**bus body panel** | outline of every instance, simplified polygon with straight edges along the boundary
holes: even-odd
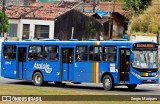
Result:
[[[114,84],[137,84],[150,83],[149,81],[154,81],[154,84],[159,82],[158,81],[158,77],[151,77],[153,78],[146,77],[142,77],[138,78],[135,74],[132,73],[138,73],[136,74],[141,75],[141,73],[133,69],[131,65],[132,62],[130,62],[130,66],[129,79],[130,80],[123,83],[120,80],[120,74],[119,76],[120,70],[119,66],[120,62],[119,59],[120,57],[119,52],[120,54],[120,49],[124,48],[126,49],[130,49],[130,53],[132,56],[133,44],[136,43],[140,43],[138,42],[134,42],[124,41],[126,42],[121,41],[117,42],[118,41],[104,41],[100,42],[100,44],[95,46],[102,46],[102,47],[107,46],[115,46],[116,48],[116,61],[114,62],[94,61],[93,62],[88,60],[87,61],[77,62],[76,59],[76,46],[81,46],[85,45],[89,48],[90,46],[94,46],[96,42],[88,41],[83,42],[81,41],[77,42],[72,41],[46,42],[47,41],[41,42],[28,42],[24,41],[26,42],[3,42],[2,45],[2,51],[1,58],[2,62],[1,66],[2,70],[1,75],[6,78],[19,79],[32,80],[33,73],[36,71],[40,71],[44,77],[44,81],[61,81],[82,82],[101,83],[103,74],[107,72],[108,73],[109,73],[113,76]],[[40,45],[44,47],[44,46],[51,45],[56,45],[59,47],[59,51],[58,56],[59,54],[59,59],[56,61],[49,61],[44,59],[40,60],[34,60],[30,61],[27,59],[26,60],[23,64],[24,71],[20,70],[19,70],[17,75],[17,68],[22,69],[22,65],[21,61],[17,67],[17,57],[16,60],[5,60],[3,51],[4,45],[17,45],[15,46],[20,47],[22,46],[27,48],[27,52],[26,57],[27,58],[28,58],[29,46],[32,45]],[[63,48],[66,49],[72,48],[74,51],[74,57],[73,62],[72,64],[68,63],[63,63],[61,62],[62,50]],[[151,42],[149,42],[153,44],[155,43]],[[156,72],[156,76],[158,72],[159,71]],[[148,82],[144,82],[144,81],[148,81]]]
[[[136,83],[141,84],[149,84],[154,83],[158,84],[159,83],[158,80],[158,76],[156,77],[140,77],[137,75],[142,75],[142,72],[139,72],[135,70],[132,68],[131,69],[130,80],[130,84],[138,84]],[[149,73],[148,72],[149,76],[158,75],[158,72],[151,72],[153,73]],[[132,73],[134,73],[138,74],[136,75]]]
[[[94,71],[93,67],[93,63],[92,65],[91,62],[75,62],[74,69],[74,81],[77,82],[95,82],[93,80],[94,76],[93,71]]]
[[[75,62],[74,69],[75,70],[73,76],[74,74],[74,81],[77,82],[86,82],[97,83],[101,83],[101,79],[103,74],[106,72],[110,72],[114,79],[114,83],[116,83],[117,85],[118,81],[118,65],[117,65],[113,62],[114,63],[102,62]]]
[[[23,70],[22,72],[23,66],[22,68],[23,64],[22,62],[19,62],[18,69],[20,69],[22,70],[19,70],[18,75],[19,79],[22,79],[23,77]]]
[[[69,64],[69,81],[73,81],[74,76],[73,72],[74,74],[74,65],[73,64]]]
[[[40,71],[41,72],[43,76],[45,81],[58,81],[60,80],[59,75],[60,77],[59,62],[57,61],[28,61],[28,64],[27,64],[25,72],[24,77],[26,80],[32,80],[33,73],[36,71]]]
[[[1,69],[2,67],[1,74],[2,76],[6,78],[17,79],[16,70],[16,63],[18,62],[10,60],[6,60],[1,62],[2,66]],[[2,60],[3,60],[3,59],[2,58]]]
[[[63,76],[62,80],[67,81],[69,77],[68,75],[69,73],[68,66],[69,68],[68,64],[64,64],[62,65],[63,69],[63,75],[61,76]]]

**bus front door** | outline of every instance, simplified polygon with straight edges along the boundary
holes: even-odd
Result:
[[[120,73],[119,71],[120,80],[120,83],[128,83],[129,81],[130,66],[130,48],[120,48],[119,53],[119,63],[120,61],[119,67],[120,71],[119,69]]]
[[[19,79],[23,79],[24,72],[26,59],[26,47],[18,47],[18,62],[17,75],[18,80]]]
[[[73,67],[74,53],[74,48],[62,48],[61,58],[62,57],[61,59],[63,60],[61,60],[62,64],[62,68],[61,79],[64,81],[72,81],[73,79]]]

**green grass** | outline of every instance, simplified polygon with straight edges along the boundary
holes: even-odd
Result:
[[[157,34],[149,33],[135,32],[137,33],[133,33],[130,35],[134,35],[143,36],[157,36]]]
[[[52,86],[46,87],[27,86],[21,85],[9,85],[1,84],[0,87],[0,95],[103,95],[97,91],[97,92],[90,91],[86,91],[73,89],[65,89],[59,88],[55,87],[57,88],[52,88]],[[124,103],[131,104],[160,104],[160,102],[156,101],[152,102],[154,101],[142,101],[144,102],[138,101],[139,102],[135,101],[50,101],[34,102],[2,102],[1,100],[0,104],[30,104],[30,103],[33,104],[108,104],[106,103],[115,104],[126,104]],[[106,93],[102,93],[106,95],[108,94]]]
[[[54,88],[51,87],[53,86],[45,87],[30,86],[18,85],[9,85],[1,84],[0,87],[0,95],[104,95],[97,92],[90,92],[92,91],[88,92],[84,91],[83,90],[79,91],[71,89]]]

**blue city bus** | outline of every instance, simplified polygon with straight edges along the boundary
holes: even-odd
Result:
[[[33,81],[34,85],[40,86],[49,82],[53,82],[59,85],[65,82],[69,82],[77,84],[84,83],[82,82],[89,83],[102,83],[105,90],[110,90],[119,85],[125,85],[131,90],[135,89],[137,85],[144,84],[158,84],[158,44],[153,42],[135,42],[119,40],[101,41],[90,40],[88,41],[79,41],[75,40],[65,41],[59,41],[54,39],[52,40],[26,41],[8,41],[2,42],[1,63],[1,76],[5,78]]]

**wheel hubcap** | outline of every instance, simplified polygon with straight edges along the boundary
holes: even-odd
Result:
[[[105,79],[105,85],[106,87],[110,87],[110,80],[109,79]]]
[[[41,81],[41,77],[37,75],[36,74],[35,81],[38,85]]]

